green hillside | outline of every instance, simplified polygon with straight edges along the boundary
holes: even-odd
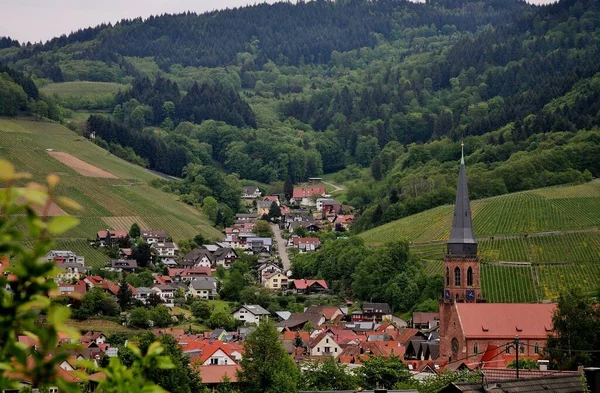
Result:
[[[190,238],[201,232],[205,237],[218,239],[222,236],[201,212],[188,205],[177,201],[176,197],[148,186],[149,181],[155,179],[157,175],[120,159],[58,124],[23,119],[15,120],[2,118],[0,122],[0,157],[13,163],[17,169],[31,173],[35,181],[43,181],[47,174],[56,172],[61,178],[61,183],[58,188],[58,192],[75,200],[83,206],[83,211],[79,212],[66,209],[67,213],[79,216],[81,223],[78,227],[62,235],[62,239],[56,246],[72,248],[77,248],[76,243],[83,244],[77,251],[83,253],[92,264],[102,265],[102,256],[92,249],[85,246],[85,239],[93,238],[98,230],[109,228],[118,229],[128,229],[133,222],[137,222],[142,228],[166,230],[175,240]],[[85,177],[48,154],[47,149],[68,153],[77,158],[106,171],[119,178]]]
[[[487,298],[493,302],[514,301],[534,301],[556,298],[562,287],[572,284],[582,284],[591,291],[597,290],[600,280],[600,182],[595,181],[586,184],[545,188],[474,201],[472,205],[474,231],[479,239],[479,251],[484,264],[482,268],[482,288]],[[446,205],[389,223],[365,232],[359,235],[369,244],[376,245],[402,238],[410,239],[412,251],[425,261],[426,271],[430,274],[442,274],[445,243],[449,235],[453,206]]]

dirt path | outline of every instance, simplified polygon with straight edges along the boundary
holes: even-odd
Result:
[[[275,224],[271,224],[271,228],[272,228],[277,246],[278,252],[282,262],[284,271],[290,270],[291,264],[287,252],[287,243],[285,239],[283,239],[279,226]]]
[[[322,183],[323,183],[330,186],[334,188],[334,191],[332,192],[336,192],[344,190],[344,187],[339,186],[332,183],[326,181],[322,181]]]

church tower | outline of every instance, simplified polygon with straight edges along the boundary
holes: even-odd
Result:
[[[481,295],[480,278],[480,261],[477,251],[477,243],[473,231],[464,155],[464,144],[461,159],[455,206],[450,238],[447,244],[447,251],[444,261],[444,288],[443,303],[464,302],[479,302],[484,301]]]

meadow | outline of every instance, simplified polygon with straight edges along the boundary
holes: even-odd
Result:
[[[199,233],[208,238],[217,239],[222,237],[221,233],[212,227],[210,221],[198,210],[177,200],[177,196],[149,187],[148,182],[155,179],[157,175],[114,156],[59,124],[28,119],[9,119],[1,118],[0,123],[0,157],[11,161],[18,170],[32,173],[34,181],[43,182],[48,173],[56,173],[62,179],[57,189],[58,194],[72,198],[84,208],[80,211],[65,209],[70,214],[80,218],[82,224],[61,236],[61,238],[77,241],[94,238],[97,231],[106,228],[128,230],[132,222],[137,222],[145,229],[164,229],[176,240],[191,238]],[[114,179],[89,177],[83,176],[49,155],[46,149],[68,153],[90,164],[107,171],[118,177]],[[92,256],[91,264],[101,263],[99,259]]]

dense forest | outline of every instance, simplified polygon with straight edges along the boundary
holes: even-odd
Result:
[[[594,0],[565,0],[545,7],[533,6],[519,0],[431,0],[423,4],[396,0],[337,0],[259,5],[198,15],[189,13],[130,20],[89,28],[39,44],[20,44],[8,38],[0,40],[0,61],[43,86],[64,81],[96,81],[122,83],[123,89],[104,105],[105,114],[89,118],[85,132],[95,134],[97,143],[129,160],[184,179],[170,190],[184,194],[190,203],[199,203],[208,196],[217,197],[227,215],[239,207],[228,197],[223,198],[203,176],[189,176],[190,168],[223,172],[230,183],[251,181],[274,185],[287,181],[297,182],[330,173],[348,188],[343,201],[357,207],[361,213],[354,227],[357,232],[453,200],[461,140],[465,141],[470,187],[476,198],[556,184],[584,181],[600,176],[600,5]],[[78,110],[77,103],[57,96],[44,98]]]

